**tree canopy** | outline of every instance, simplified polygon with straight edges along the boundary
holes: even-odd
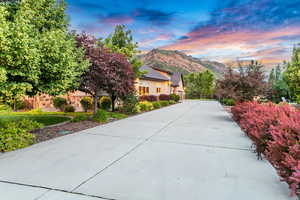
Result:
[[[216,84],[216,96],[221,99],[225,98],[232,99],[236,101],[251,101],[256,96],[264,96],[268,95],[268,91],[269,89],[268,84],[265,80],[265,75],[263,70],[263,65],[262,65],[255,61],[252,61],[249,65],[245,66],[239,66],[238,71],[235,71],[231,68],[225,73],[224,78],[217,81]]]
[[[112,52],[108,49],[104,48],[98,44],[96,39],[94,37],[84,34],[77,36],[78,45],[85,48],[85,57],[90,61],[91,65],[87,71],[82,75],[79,88],[80,90],[89,94],[94,97],[94,114],[98,110],[96,105],[100,96],[105,92],[109,94],[111,98],[112,102],[112,108],[114,112],[115,99],[119,98],[126,96],[134,91],[134,81],[135,79],[133,70],[131,65],[123,54]]]
[[[203,72],[199,72],[191,73],[185,76],[186,90],[186,94],[188,98],[209,98],[212,96],[214,87],[214,74],[211,72],[207,70]]]
[[[291,62],[289,62],[286,70],[284,74],[284,79],[288,85],[292,98],[297,101],[300,102],[300,57],[300,48],[295,47],[293,51]]]
[[[103,42],[104,46],[114,52],[122,54],[126,56],[128,60],[131,64],[136,78],[137,78],[144,74],[145,72],[140,71],[140,67],[144,64],[141,60],[136,57],[136,54],[139,52],[137,48],[138,48],[138,43],[134,42],[131,30],[126,30],[126,27],[123,25],[117,25],[115,28],[114,32],[107,37]]]
[[[0,94],[2,98],[9,99],[15,99],[25,95],[34,95],[40,93],[46,93],[52,95],[58,95],[64,93],[75,86],[80,76],[87,67],[89,63],[83,59],[84,54],[83,49],[76,48],[76,42],[74,36],[67,31],[68,21],[65,12],[65,5],[64,1],[48,0],[27,0],[18,2],[11,4],[0,4],[0,67],[2,71],[5,71],[6,77],[5,83],[0,84]]]

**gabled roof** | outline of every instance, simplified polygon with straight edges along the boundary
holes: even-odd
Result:
[[[169,81],[170,79],[170,78],[162,74],[158,71],[148,66],[145,65],[141,67],[141,71],[147,71],[148,73],[142,76],[142,80],[143,78],[146,79],[152,79],[162,81]]]
[[[174,72],[171,77],[172,86],[175,87],[179,86],[181,79],[183,82],[182,73],[178,72]]]

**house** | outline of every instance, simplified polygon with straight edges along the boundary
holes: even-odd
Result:
[[[183,99],[185,95],[184,90],[184,85],[183,78],[181,73],[175,73],[164,70],[158,68],[146,66],[142,66],[140,70],[148,72],[140,78],[135,81],[135,85],[138,96],[149,95],[154,95],[158,96],[161,94],[172,94],[172,93],[180,95],[181,99]],[[25,97],[24,100],[33,108],[40,108],[44,110],[51,111],[55,111],[55,109],[52,100],[53,97],[45,94],[41,94],[41,95],[33,97]],[[76,108],[76,111],[83,111],[83,108],[81,107],[80,100],[84,97],[89,95],[83,92],[79,91],[74,91],[67,94],[61,97],[66,98],[68,102]]]
[[[147,95],[155,95],[157,96],[161,94],[172,94],[172,93],[180,95],[181,99],[183,99],[185,94],[184,91],[184,83],[182,74],[178,72],[172,72],[153,67],[150,67],[145,65],[141,67],[141,71],[146,71],[147,73],[140,78],[136,80],[136,90],[138,91],[138,95],[140,96]]]

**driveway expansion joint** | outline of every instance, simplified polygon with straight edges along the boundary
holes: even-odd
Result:
[[[116,199],[108,198],[99,196],[86,194],[82,193],[76,192],[60,189],[48,187],[35,185],[29,184],[20,183],[8,181],[0,180],[0,183],[2,183],[14,185],[23,186],[27,187],[43,189],[48,190],[46,191],[38,197],[33,200],[38,200],[40,199],[49,192],[54,191],[66,193],[77,195],[88,197],[99,198],[97,199],[108,200],[118,200]]]
[[[115,160],[105,167],[92,176],[81,183],[72,190],[72,192],[73,192],[79,188],[83,185],[91,180],[95,177],[100,174],[104,171],[112,166],[116,163],[124,158],[137,149],[148,141],[153,137],[155,136],[161,132],[166,128],[176,121],[183,117],[187,112],[185,112],[178,117],[171,121],[165,125],[160,129],[150,136],[143,140],[131,149],[126,153],[117,159]],[[186,110],[188,111],[194,108],[191,106],[187,109]]]

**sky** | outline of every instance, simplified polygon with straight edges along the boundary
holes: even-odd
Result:
[[[284,60],[289,60],[294,45],[300,43],[300,0],[181,0],[87,0],[66,0],[68,4],[68,13],[70,17],[71,28],[81,32],[83,31],[94,35],[97,37],[107,37],[113,30],[116,25],[123,24],[132,31],[133,36],[135,40],[139,44],[139,48],[142,52],[146,52],[154,48],[183,51],[189,55],[207,60],[221,61],[225,63],[238,60],[258,60],[270,66],[280,63]]]

